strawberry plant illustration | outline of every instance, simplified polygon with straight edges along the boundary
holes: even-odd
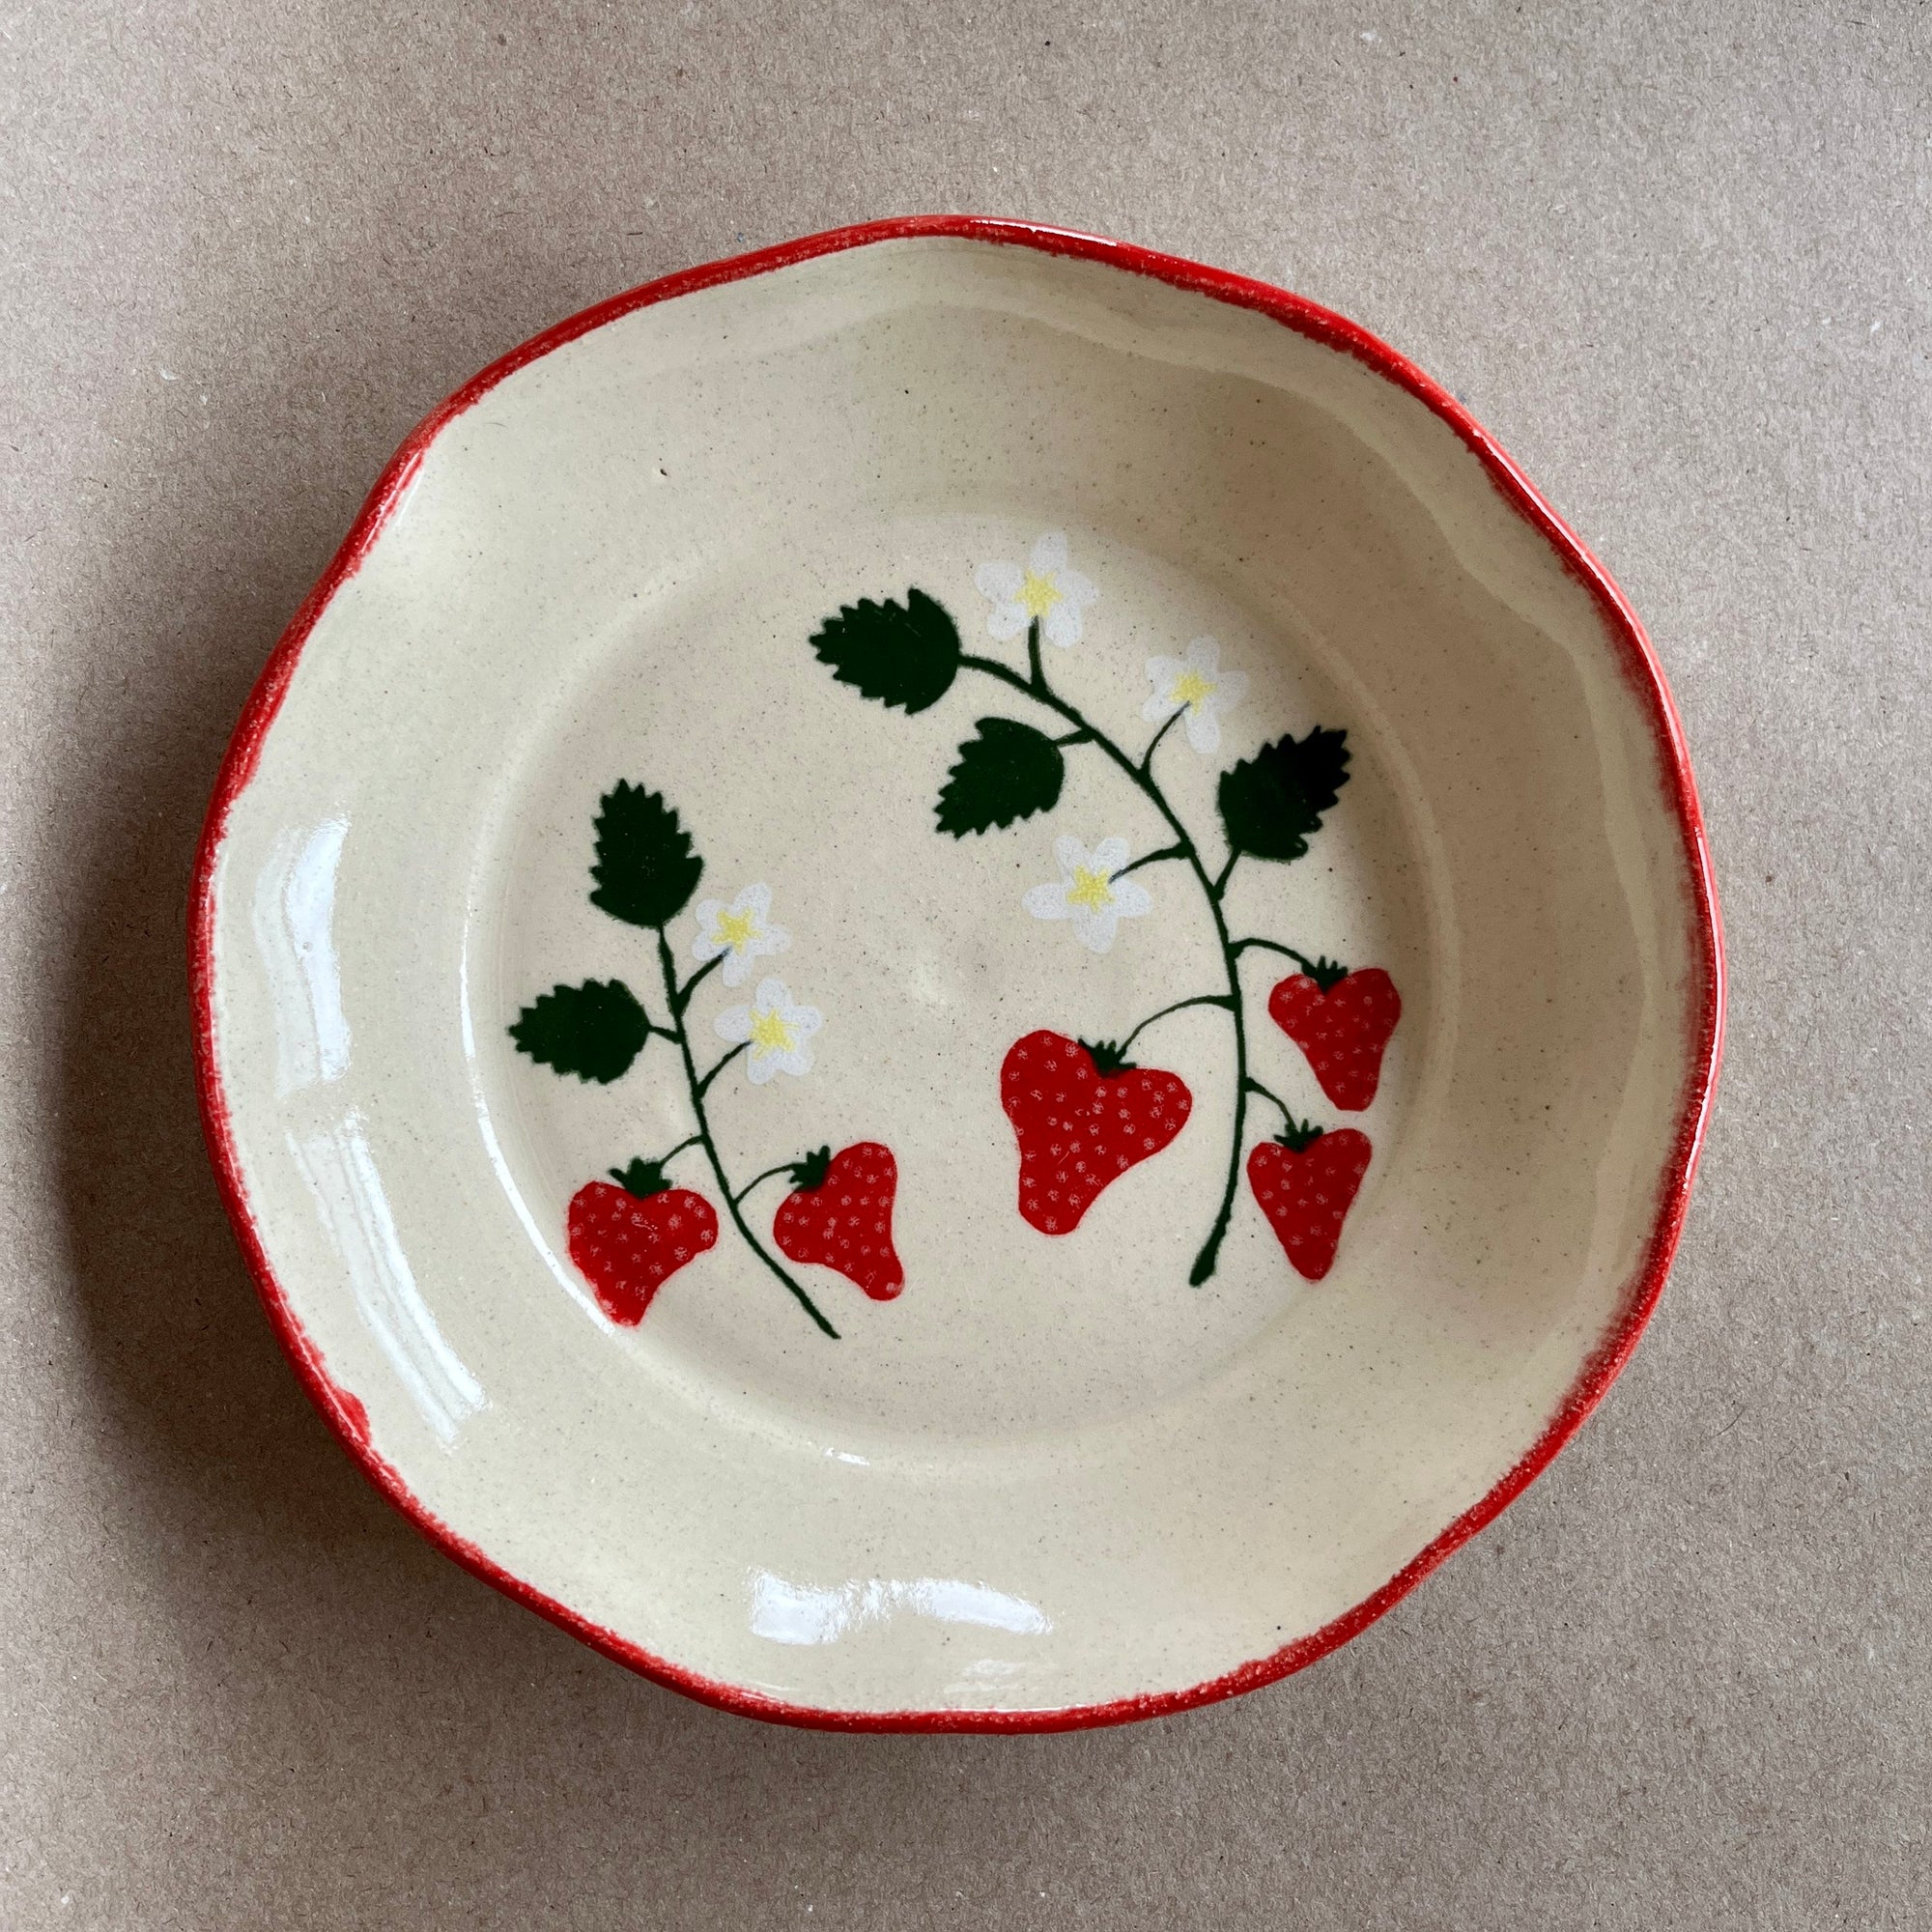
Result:
[[[632,1159],[576,1191],[567,1210],[567,1250],[607,1317],[619,1325],[637,1326],[665,1280],[717,1244],[720,1211],[702,1192],[671,1182],[667,1170],[682,1155],[700,1150],[725,1214],[741,1239],[826,1336],[839,1335],[800,1281],[757,1236],[745,1215],[745,1201],[763,1183],[783,1175],[794,1184],[776,1211],[771,1242],[788,1262],[835,1269],[875,1300],[895,1297],[905,1279],[891,1235],[898,1169],[889,1147],[866,1141],[834,1152],[829,1146],[773,1166],[734,1189],[712,1131],[707,1104],[720,1076],[740,1062],[751,1087],[810,1072],[822,1014],[794,1001],[783,980],[763,977],[748,1002],[716,1011],[711,1030],[726,1048],[700,1073],[691,1021],[694,996],[715,971],[728,988],[749,980],[755,961],[789,949],[789,934],[772,922],[770,887],[750,884],[727,903],[706,898],[694,908],[693,969],[681,979],[670,931],[696,891],[704,867],[675,811],[657,792],[621,781],[599,801],[589,900],[609,917],[650,933],[660,985],[654,1011],[621,980],[557,984],[524,1008],[507,1031],[520,1051],[562,1076],[607,1085],[624,1076],[655,1038],[675,1050],[692,1118],[692,1133],[661,1155]]]
[[[1350,777],[1346,731],[1320,726],[1276,737],[1218,776],[1221,860],[1180,818],[1155,772],[1156,753],[1178,724],[1197,755],[1220,752],[1223,715],[1245,696],[1246,676],[1221,665],[1217,641],[1200,637],[1179,657],[1151,657],[1141,718],[1155,728],[1135,752],[1053,688],[1041,646],[1078,647],[1098,587],[1069,566],[1065,537],[1047,533],[1026,561],[980,564],[974,582],[991,606],[985,629],[1002,645],[1025,638],[1025,666],[966,649],[952,613],[923,589],[844,605],[811,636],[811,649],[837,679],[883,706],[916,715],[942,701],[965,673],[1025,698],[1033,717],[980,716],[937,793],[936,830],[958,840],[1052,812],[1060,803],[1068,757],[1089,752],[1106,760],[1165,824],[1167,842],[1135,858],[1125,838],[1107,837],[1091,849],[1069,835],[1054,844],[1060,880],[1028,891],[1024,907],[1037,920],[1068,922],[1075,938],[1095,953],[1110,951],[1122,923],[1150,913],[1154,898],[1136,872],[1163,863],[1183,867],[1211,923],[1222,983],[1163,1005],[1117,1040],[1035,1031],[1011,1045],[1001,1067],[1001,1101],[1018,1142],[1018,1212],[1043,1235],[1071,1235],[1102,1190],[1175,1141],[1194,1112],[1193,1094],[1176,1073],[1136,1065],[1128,1051],[1153,1023],[1191,1007],[1225,1009],[1233,1029],[1234,1079],[1225,1124],[1229,1142],[1225,1186],[1188,1277],[1197,1287],[1213,1276],[1237,1196],[1252,1097],[1280,1110],[1283,1130],[1247,1154],[1248,1184],[1292,1265],[1310,1281],[1324,1277],[1373,1151],[1365,1133],[1304,1122],[1256,1074],[1240,960],[1250,951],[1284,956],[1299,969],[1271,989],[1267,1013],[1303,1053],[1325,1097],[1340,1110],[1359,1113],[1372,1103],[1402,1002],[1385,970],[1350,970],[1273,938],[1232,931],[1224,904],[1231,877],[1242,862],[1286,866],[1303,857]]]

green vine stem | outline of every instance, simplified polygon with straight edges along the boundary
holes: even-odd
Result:
[[[1141,1033],[1158,1020],[1182,1009],[1204,1006],[1211,1006],[1227,1009],[1230,1005],[1230,996],[1224,993],[1195,996],[1173,1003],[1143,1019],[1119,1044],[1118,1051],[1123,1056]]]
[[[1347,969],[1323,957],[1312,959],[1296,949],[1269,939],[1258,937],[1245,937],[1235,942],[1234,950],[1236,955],[1251,948],[1266,950],[1287,956],[1298,964],[1315,981],[1323,992],[1347,976]]]
[[[699,967],[682,986],[674,988],[669,995],[673,1019],[680,1021],[698,984],[722,964],[725,954],[719,953]]]
[[[1186,848],[1179,845],[1173,845],[1154,850],[1122,867],[1115,877],[1124,876],[1146,866],[1170,860],[1186,858],[1187,854]]]
[[[740,1203],[766,1180],[781,1176],[789,1175],[796,1163],[788,1161],[773,1166],[754,1177],[736,1192],[734,1200]]]
[[[1165,735],[1184,714],[1184,708],[1175,710],[1159,727],[1146,749],[1139,763],[1139,768],[1143,774],[1150,772],[1154,754]]]
[[[741,1042],[724,1055],[698,1079],[694,1097],[700,1101],[719,1076],[728,1065],[749,1050],[749,1042]]]
[[[1285,1122],[1291,1127],[1297,1124],[1295,1118],[1285,1102],[1264,1084],[1250,1077],[1247,1083],[1248,1091],[1269,1101],[1282,1113]]]
[[[743,1047],[724,1056],[701,1079],[696,1066],[684,1014],[693,992],[716,960],[701,968],[679,989],[673,954],[664,926],[655,927],[660,966],[668,1002],[674,1016],[674,1037],[682,1059],[696,1129],[696,1141],[704,1150],[729,1216],[746,1243],[801,1305],[817,1327],[830,1338],[838,1339],[838,1333],[798,1281],[758,1239],[745,1220],[710,1130],[703,1098],[711,1080]]]
[[[1214,1222],[1189,1271],[1190,1285],[1200,1286],[1213,1275],[1238,1189],[1250,1082],[1244,1008],[1236,948],[1222,909],[1221,895],[1234,864],[1233,855],[1217,880],[1210,878],[1192,838],[1151,775],[1152,753],[1179,712],[1165,723],[1138,760],[1048,686],[1041,662],[1039,620],[1034,619],[1028,633],[1029,675],[1025,676],[994,659],[963,652],[959,664],[1017,690],[1051,710],[1100,750],[1153,806],[1174,835],[1174,844],[1153,856],[1182,858],[1195,875],[1213,922],[1227,979],[1227,993],[1208,997],[1226,1005],[1233,1022],[1236,1051],[1236,1078],[1232,1143],[1225,1186]]]

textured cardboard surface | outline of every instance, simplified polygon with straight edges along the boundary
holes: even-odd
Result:
[[[1615,10],[1554,18],[1508,6],[760,8],[690,5],[15,8],[0,23],[0,1925],[13,1926],[926,1926],[1878,1927],[1932,1922],[1927,1292],[1932,662],[1932,19],[1922,5]],[[546,321],[653,273],[844,219],[937,206],[987,209],[1107,231],[1277,280],[1353,314],[1463,395],[1616,573],[1651,627],[1687,719],[1726,895],[1734,1004],[1727,1079],[1686,1243],[1657,1323],[1598,1419],[1503,1520],[1353,1646],[1285,1686],[1154,1726],[1040,1741],[842,1739],[770,1730],[685,1704],[597,1659],[444,1563],[365,1488],[306,1406],[261,1320],[205,1169],[189,1089],[182,904],[200,808],[247,685],[394,442],[443,392]]]

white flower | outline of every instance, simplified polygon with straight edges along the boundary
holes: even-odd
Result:
[[[739,986],[749,976],[755,959],[786,950],[791,942],[788,931],[770,923],[771,888],[761,883],[747,886],[727,904],[708,898],[696,907],[697,932],[691,948],[691,956],[702,963],[723,956],[722,978],[726,985]]]
[[[1243,672],[1220,669],[1218,642],[1210,636],[1194,639],[1183,658],[1157,656],[1147,661],[1146,670],[1154,690],[1144,705],[1142,715],[1147,722],[1159,723],[1185,709],[1185,729],[1190,745],[1198,753],[1217,753],[1221,739],[1220,714],[1241,700],[1249,682]]]
[[[813,1060],[809,1042],[823,1028],[823,1015],[815,1008],[794,1005],[784,982],[769,977],[759,983],[751,1004],[724,1009],[716,1017],[714,1027],[721,1039],[736,1044],[749,1043],[748,1075],[753,1085],[763,1085],[781,1070],[800,1077],[810,1071]]]
[[[1004,642],[1023,633],[1036,618],[1040,621],[1045,639],[1059,647],[1070,647],[1082,641],[1084,609],[1098,599],[1098,589],[1089,579],[1067,567],[1068,545],[1065,533],[1051,532],[1041,535],[1032,549],[1026,568],[1005,561],[983,563],[975,571],[975,585],[994,606],[986,626],[991,637]]]
[[[1137,879],[1117,876],[1128,863],[1131,848],[1122,837],[1104,838],[1090,854],[1075,838],[1062,837],[1056,841],[1055,856],[1063,875],[1061,882],[1029,889],[1023,900],[1027,910],[1037,920],[1070,920],[1076,937],[1095,954],[1110,951],[1120,919],[1143,916],[1152,908],[1151,896]]]

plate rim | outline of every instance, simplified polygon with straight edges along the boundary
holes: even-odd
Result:
[[[198,842],[188,901],[188,965],[197,1106],[220,1198],[271,1326],[302,1387],[365,1477],[429,1542],[469,1572],[604,1655],[653,1681],[715,1708],[781,1724],[851,1732],[1057,1732],[1169,1716],[1261,1688],[1315,1663],[1378,1619],[1520,1494],[1578,1431],[1624,1367],[1654,1312],[1677,1247],[1714,1100],[1724,1030],[1727,969],[1714,867],[1681,721],[1655,650],[1629,601],[1601,564],[1465,407],[1412,361],[1348,318],[1278,286],[1128,242],[1020,219],[962,213],[888,217],[824,231],[664,275],[587,306],[527,339],[470,378],[421,419],[388,460],[339,548],[288,624],[253,687],[221,761]],[[1658,1189],[1648,1242],[1620,1307],[1530,1447],[1505,1474],[1388,1580],[1340,1616],[1275,1651],[1187,1688],[1086,1704],[1025,1710],[842,1710],[797,1704],[685,1668],[593,1622],[507,1570],[427,1509],[373,1443],[365,1406],[331,1378],[274,1274],[247,1195],[216,1058],[214,1001],[215,874],[230,813],[248,785],[305,643],[329,603],[371,553],[442,431],[513,373],[599,327],[657,302],[879,242],[935,238],[1014,246],[1098,263],[1265,315],[1302,335],[1351,356],[1427,407],[1471,449],[1505,500],[1552,549],[1596,605],[1656,745],[1665,797],[1684,846],[1690,901],[1696,1018],[1671,1148]]]

